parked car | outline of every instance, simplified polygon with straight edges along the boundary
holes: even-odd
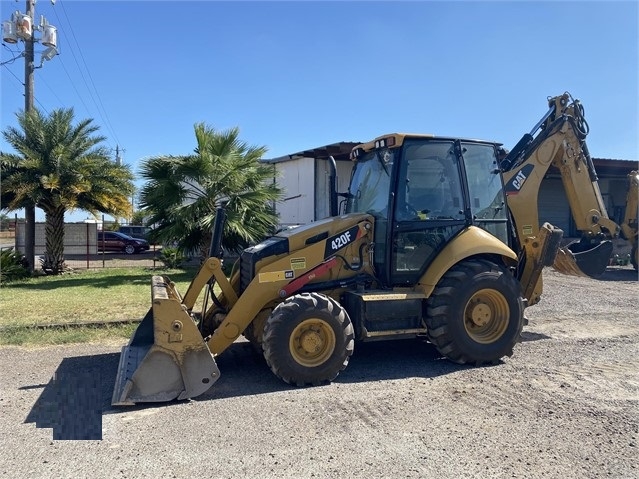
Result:
[[[97,241],[98,251],[121,251],[127,254],[141,253],[150,249],[149,242],[143,239],[134,238],[120,232],[110,231],[98,231]]]
[[[118,231],[133,238],[137,238],[142,239],[149,241],[148,234],[151,230],[151,228],[146,226],[136,225],[125,225],[119,227]]]

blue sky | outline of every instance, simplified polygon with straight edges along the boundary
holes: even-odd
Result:
[[[385,133],[396,131],[480,138],[498,141],[511,148],[547,110],[546,98],[568,91],[582,101],[591,131],[587,141],[593,157],[638,159],[639,69],[638,1],[560,1],[536,2],[510,1],[319,2],[121,1],[37,0],[36,12],[58,28],[59,54],[35,73],[35,106],[45,111],[73,107],[77,119],[93,118],[113,150],[119,145],[123,160],[136,172],[141,160],[152,156],[190,154],[195,147],[194,124],[201,122],[218,129],[238,126],[246,143],[268,146],[267,159],[339,141],[366,141]],[[24,107],[24,59],[10,60],[24,50],[22,44],[1,47],[1,126],[16,125],[15,113]],[[4,22],[16,10],[25,11],[25,1],[0,0],[0,16]],[[71,221],[85,219],[88,213],[78,212],[66,217]],[[44,47],[36,44],[36,64]],[[0,139],[0,150],[9,149]]]

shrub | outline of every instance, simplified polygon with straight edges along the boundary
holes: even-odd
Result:
[[[168,268],[180,268],[183,262],[187,259],[183,252],[179,249],[174,247],[163,247],[160,254],[160,261]]]
[[[10,281],[25,278],[31,276],[28,267],[28,263],[25,256],[11,248],[0,251],[0,282]]]

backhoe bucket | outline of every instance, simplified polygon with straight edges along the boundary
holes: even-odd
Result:
[[[162,402],[176,399],[180,400],[198,396],[210,388],[220,375],[214,359],[207,345],[190,315],[182,306],[180,297],[169,280],[161,276],[152,276],[152,307],[141,322],[127,346],[122,348],[111,405],[131,405],[141,402]]]
[[[592,247],[587,248],[579,241],[571,243],[560,249],[556,257],[553,267],[561,273],[578,276],[587,276],[596,278],[604,273],[609,263],[613,249],[613,245],[611,241],[605,240]]]

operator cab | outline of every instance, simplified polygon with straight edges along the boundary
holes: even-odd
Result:
[[[391,134],[353,148],[351,157],[355,162],[345,208],[346,213],[369,213],[375,217],[374,265],[383,286],[407,286],[415,284],[429,265],[448,242],[470,225],[479,226],[510,246],[508,231],[508,216],[497,154],[500,144],[491,142],[420,135]]]

